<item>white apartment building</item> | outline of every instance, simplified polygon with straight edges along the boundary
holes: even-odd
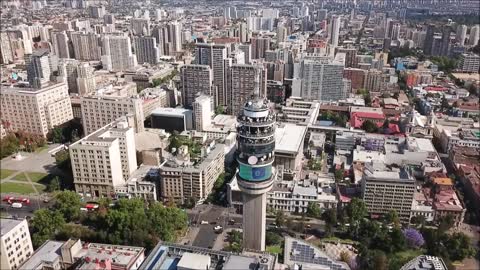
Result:
[[[171,200],[184,202],[185,199],[192,198],[198,202],[204,201],[212,191],[215,182],[220,174],[224,172],[225,166],[224,144],[219,144],[210,149],[210,147],[205,150],[206,154],[196,165],[189,161],[189,157],[179,154],[174,158],[170,159],[160,166],[159,172],[160,176],[160,186],[161,196],[163,200]],[[188,149],[183,148],[186,153]],[[183,151],[179,148],[179,152]]]
[[[34,134],[40,135],[46,137],[49,130],[74,118],[73,117],[71,102],[68,93],[68,88],[66,83],[58,83],[45,86],[39,89],[29,88],[21,88],[13,86],[7,87],[2,86],[1,93],[1,120],[8,123],[8,129],[12,131],[23,131]]]
[[[110,35],[103,38],[102,60],[103,68],[109,71],[115,72],[128,70],[134,68],[137,64],[137,60],[136,55],[132,53],[131,48],[132,48],[131,43],[130,37],[126,36],[118,35]]]
[[[460,57],[457,67],[459,71],[471,73],[478,73],[480,70],[480,55],[469,53],[470,54],[464,53],[466,54],[461,54]]]
[[[115,96],[87,96],[85,97],[81,97],[82,121],[85,134],[89,134],[116,120],[118,118],[130,114],[133,116],[135,132],[141,132],[144,128],[144,122],[143,99],[135,97]]]
[[[16,269],[30,257],[33,253],[33,249],[28,226],[26,219],[21,220],[11,219],[1,219],[0,222],[1,237],[0,244],[0,254],[1,270],[12,269]]]
[[[212,121],[211,117],[212,115],[212,99],[208,96],[207,96],[201,95],[203,96],[198,96],[195,100],[193,104],[194,122],[195,129],[198,131],[202,131],[206,128],[210,126]]]
[[[307,100],[336,101],[345,98],[346,96],[343,79],[343,73],[344,65],[329,58],[312,56],[307,58],[302,61],[301,70],[301,76],[302,80],[300,96]]]
[[[116,188],[123,186],[137,167],[136,152],[133,128],[129,126],[128,119],[124,117],[107,125],[72,144],[69,148],[73,174],[74,178],[75,190],[79,193],[86,196],[101,197],[113,197],[116,193]]]

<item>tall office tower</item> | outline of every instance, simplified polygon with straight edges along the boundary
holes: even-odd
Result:
[[[168,39],[168,30],[166,26],[164,26],[158,25],[153,28],[152,32],[152,36],[155,37],[159,52],[159,55],[169,55],[169,51],[168,50],[169,46]]]
[[[382,162],[376,161],[372,161],[371,163],[367,163],[366,162],[361,184],[362,192],[362,197],[365,202],[369,214],[382,215],[386,215],[392,210],[396,211],[400,219],[405,222],[408,222],[410,217],[411,207],[415,190],[415,180],[405,168],[401,168],[400,170],[390,169]]]
[[[255,38],[251,38],[252,54],[252,59],[260,59],[265,57],[265,52],[270,49],[270,38],[268,37],[253,37]]]
[[[197,44],[196,50],[195,63],[201,65],[206,65],[210,66],[213,72],[213,84],[217,90],[214,93],[215,106],[226,106],[226,84],[225,80],[226,75],[225,60],[227,57],[227,49],[225,45],[207,44]]]
[[[249,41],[249,32],[247,24],[244,22],[242,22],[238,25],[240,25],[240,29],[239,33],[240,41],[241,43],[245,43]]]
[[[41,88],[42,84],[47,83],[50,79],[51,72],[49,60],[49,53],[47,49],[37,49],[30,55],[26,57],[27,77],[31,87],[34,88]]]
[[[31,257],[34,252],[29,230],[27,219],[7,218],[2,217],[0,221],[1,223],[0,245],[0,249],[2,252],[0,255],[0,269],[19,269],[21,265]]]
[[[199,95],[201,96],[196,97],[194,102],[193,104],[194,122],[195,130],[200,131],[202,131],[207,127],[211,125],[211,117],[213,112],[212,107],[212,100],[210,96],[203,95]]]
[[[317,21],[322,21],[326,19],[327,17],[327,12],[329,12],[325,9],[319,9],[317,12]]]
[[[156,21],[161,21],[166,18],[166,14],[165,10],[161,9],[156,9],[155,11],[155,15]]]
[[[238,137],[238,148],[240,153],[237,158],[239,165],[239,170],[236,176],[239,187],[242,192],[243,200],[243,247],[249,249],[257,250],[261,251],[265,250],[266,214],[266,194],[272,187],[275,176],[275,172],[272,165],[274,161],[275,137],[275,115],[268,107],[268,103],[266,99],[262,99],[257,96],[244,103],[238,115],[239,126],[237,127]]]
[[[301,97],[308,100],[335,101],[346,97],[346,93],[344,93],[344,86],[342,81],[344,65],[328,59],[305,59],[302,61],[301,74],[302,81],[301,90]]]
[[[287,39],[288,33],[288,29],[282,25],[279,25],[277,28],[277,35],[276,37],[277,45],[282,42],[285,42]]]
[[[146,35],[144,36],[149,36],[151,32],[150,31],[150,22],[148,19],[140,18],[133,18],[135,19],[131,19],[131,28],[133,35],[139,36]]]
[[[182,34],[181,36],[182,30],[182,23],[177,21],[173,21],[175,22],[172,22],[167,25],[169,41],[172,45],[173,52],[170,52],[170,55],[174,55],[177,52],[181,52],[182,50]]]
[[[78,93],[78,88],[76,78],[77,80],[77,69],[79,64],[78,60],[72,59],[63,59],[59,61],[58,68],[58,77],[60,77],[62,82],[67,82],[68,88],[68,92],[71,93]]]
[[[478,44],[479,44],[480,36],[480,25],[476,25],[472,27],[471,27],[470,31],[469,40],[469,45],[474,46]]]
[[[61,31],[63,32],[53,32],[52,35],[52,43],[54,52],[58,57],[59,58],[70,58],[70,54],[68,41],[69,41],[68,37],[65,31]]]
[[[184,107],[188,108],[192,108],[193,103],[195,99],[198,94],[202,94],[214,97],[212,81],[213,83],[213,72],[209,65],[183,65],[180,70],[181,86],[181,90],[183,101]]]
[[[102,6],[89,6],[88,9],[90,17],[97,19],[103,18],[104,14],[105,16],[106,10],[105,12],[105,8],[102,4]]]
[[[335,51],[335,53],[345,53],[345,67],[347,68],[356,67],[357,49],[355,48],[336,48]]]
[[[464,46],[465,45],[465,41],[467,36],[467,29],[468,29],[466,25],[460,25],[457,27],[456,34],[456,41],[460,46]]]
[[[398,40],[400,38],[400,34],[401,26],[399,23],[396,23],[392,25],[391,38],[393,40]]]
[[[103,41],[103,53],[102,60],[103,68],[107,70],[116,72],[120,71],[124,71],[135,67],[137,63],[136,57],[133,53],[132,55],[130,38],[127,36],[104,36]]]
[[[227,89],[226,102],[227,107],[226,109],[227,113],[234,115],[238,114],[241,110],[244,103],[255,93],[263,98],[266,97],[267,71],[263,65],[251,65],[233,64],[229,70],[227,76]]]
[[[159,62],[159,51],[155,37],[147,37],[143,36],[141,37],[134,37],[135,53],[137,57],[137,62],[140,64],[148,63],[154,65],[158,64]]]
[[[94,73],[94,68],[92,67],[87,63],[82,63],[77,66],[77,74],[76,83],[77,81],[78,95],[83,96],[95,91],[96,87],[96,83]]]
[[[236,19],[237,17],[237,10],[235,6],[230,6],[225,8],[224,9],[224,18],[228,20],[231,19]]]
[[[87,33],[75,32],[70,35],[72,41],[74,54],[75,54],[75,59],[85,61],[97,61],[101,60],[101,52],[97,35],[93,33]]]
[[[333,15],[331,19],[331,28],[330,45],[331,43],[333,47],[337,47],[339,42],[340,28],[341,19],[340,16],[334,15]]]
[[[130,126],[126,118],[122,117],[115,121],[104,126],[69,146],[69,151],[72,162],[72,167],[75,189],[76,192],[86,195],[89,194],[94,197],[113,197],[117,192],[116,188],[124,185],[130,176],[137,168],[136,150],[134,134],[134,129]]]
[[[441,56],[448,56],[450,53],[450,38],[451,30],[450,26],[444,26],[442,30],[441,48],[440,53]]]
[[[115,19],[114,14],[106,14],[103,16],[104,22],[104,24],[107,25],[111,24],[115,24]]]
[[[14,58],[14,56],[13,52],[9,35],[5,32],[0,32],[0,64],[7,64],[13,62]]]
[[[251,45],[249,44],[238,44],[238,50],[244,52],[244,58],[245,56],[244,63],[246,64],[250,64],[251,60]]]
[[[434,36],[435,26],[433,25],[428,25],[427,27],[425,39],[424,46],[423,50],[425,55],[431,55],[432,53]]]
[[[46,137],[48,131],[59,125],[66,123],[73,118],[71,102],[66,83],[58,83],[48,85],[38,89],[10,87],[2,87],[1,100],[1,106],[2,120],[9,123],[11,131],[22,131]]]

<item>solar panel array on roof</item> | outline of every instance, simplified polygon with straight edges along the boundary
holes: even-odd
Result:
[[[297,241],[293,241],[292,244],[291,256],[291,260],[294,261],[321,265],[330,267],[330,269],[335,270],[348,270],[341,265],[337,264],[331,260],[327,257],[316,257],[314,248],[304,244],[298,243]]]

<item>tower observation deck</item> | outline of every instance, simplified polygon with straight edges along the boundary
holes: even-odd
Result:
[[[275,172],[272,165],[274,161],[275,137],[275,115],[268,107],[267,100],[260,98],[254,98],[245,104],[238,117],[237,138],[239,153],[237,160],[239,164],[239,170],[237,174],[237,180],[243,195],[243,242],[245,248],[263,251],[265,250],[266,210],[266,194],[272,187]]]

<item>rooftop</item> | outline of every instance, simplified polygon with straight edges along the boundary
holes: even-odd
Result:
[[[275,151],[280,152],[297,153],[302,150],[299,148],[303,147],[303,141],[306,134],[307,128],[306,126],[300,126],[293,124],[286,123],[282,123],[281,125],[276,128],[275,135],[276,140],[275,143]]]
[[[152,115],[173,116],[182,116],[186,114],[187,113],[191,113],[191,110],[186,109],[182,108],[171,108],[168,107],[164,108],[158,108],[151,112]]]
[[[1,236],[5,235],[6,234],[21,223],[23,222],[23,220],[9,219],[2,218],[0,221],[0,226]]]
[[[448,269],[442,259],[438,257],[425,255],[421,255],[413,259],[404,265],[400,270],[446,270]]]

